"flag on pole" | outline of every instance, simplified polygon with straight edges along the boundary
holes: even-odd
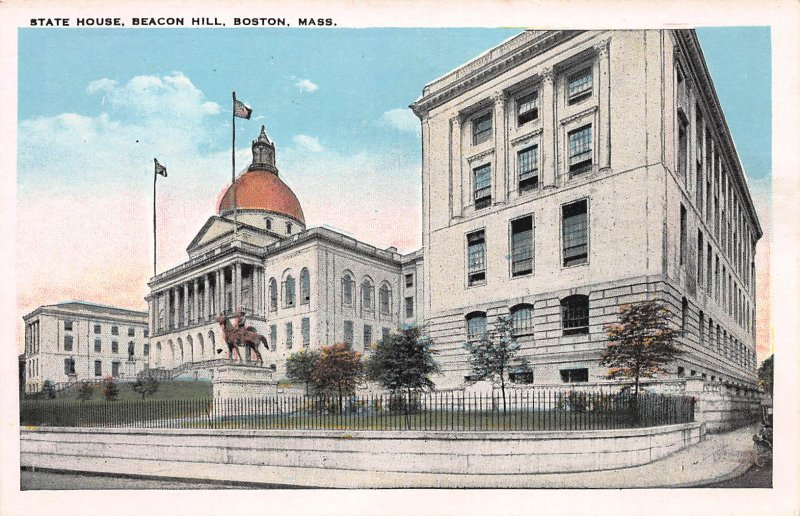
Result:
[[[246,119],[250,119],[252,113],[252,109],[248,107],[243,103],[238,100],[234,100],[234,116]]]
[[[155,166],[155,174],[160,175],[167,177],[167,171],[166,167],[160,164],[156,158],[154,158]]]

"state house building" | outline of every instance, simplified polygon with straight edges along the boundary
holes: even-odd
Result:
[[[462,386],[469,373],[463,342],[483,336],[500,314],[511,314],[524,359],[511,371],[514,382],[544,384],[601,381],[607,371],[598,361],[607,343],[603,325],[617,321],[620,305],[655,298],[670,307],[684,353],[673,366],[670,374],[747,387],[755,386],[755,246],[762,233],[743,172],[694,30],[641,30],[637,31],[526,31],[425,86],[421,97],[411,106],[422,124],[422,250],[406,255],[375,247],[329,229],[307,228],[300,202],[278,172],[275,147],[264,130],[252,144],[253,162],[226,192],[218,208],[187,247],[188,261],[149,280],[150,368],[196,368],[227,353],[215,315],[244,307],[249,320],[268,340],[263,363],[282,377],[286,357],[294,351],[346,341],[360,352],[403,324],[422,324],[433,339],[444,374],[434,380],[439,388]],[[238,208],[234,229],[234,198]]]

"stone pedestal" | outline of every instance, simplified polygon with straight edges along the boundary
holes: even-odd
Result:
[[[273,373],[271,369],[259,366],[246,364],[231,364],[217,367],[212,381],[213,389],[213,396],[215,400],[236,398],[262,398],[270,395],[274,395],[276,383],[272,378]]]

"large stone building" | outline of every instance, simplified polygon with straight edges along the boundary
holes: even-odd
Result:
[[[25,331],[24,376],[26,393],[40,392],[45,381],[50,381],[56,386],[81,380],[102,379],[109,376],[123,380],[135,378],[136,374],[147,366],[149,350],[147,313],[79,301],[72,301],[42,306],[24,316]]]
[[[422,122],[423,178],[424,307],[428,330],[436,343],[445,374],[437,385],[457,385],[467,373],[462,342],[479,337],[499,314],[511,314],[528,364],[513,371],[518,379],[539,384],[602,380],[606,371],[597,361],[607,342],[602,326],[617,320],[621,304],[656,298],[666,303],[683,332],[679,342],[686,351],[672,368],[674,374],[751,387],[756,383],[754,249],[762,233],[739,160],[697,38],[692,30],[642,30],[634,31],[526,31],[429,84],[412,107]]]

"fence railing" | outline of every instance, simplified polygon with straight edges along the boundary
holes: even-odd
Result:
[[[57,400],[25,401],[21,407],[21,424],[27,426],[189,428],[367,430],[539,431],[558,430],[599,430],[668,425],[694,421],[694,399],[690,397],[640,393],[638,397],[626,392],[617,394],[562,391],[530,391],[510,393],[505,397],[482,394],[430,393],[406,395],[382,395],[354,397],[323,397],[289,396],[233,399],[156,400],[81,402],[65,402]]]

